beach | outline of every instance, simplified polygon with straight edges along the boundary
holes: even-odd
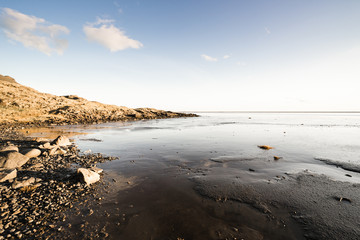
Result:
[[[360,85],[360,52],[359,15],[360,1],[296,1],[238,0],[170,1],[166,0],[56,1],[3,0],[0,9],[1,70],[0,75],[0,240],[104,240],[360,240],[360,234]]]
[[[57,126],[22,131],[36,137],[69,133],[80,151],[89,154],[99,153],[116,158],[95,165],[104,170],[100,182],[91,186],[91,192],[73,203],[73,207],[62,210],[63,220],[55,222],[49,236],[56,239],[282,239],[357,239],[360,229],[358,224],[359,180],[356,139],[359,129],[359,114],[325,114],[245,113],[203,113],[199,118],[189,118],[150,120],[89,125]],[[265,144],[273,148],[268,150],[258,147]],[[335,141],[335,136],[346,136]]]

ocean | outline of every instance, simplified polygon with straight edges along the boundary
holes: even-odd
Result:
[[[164,167],[187,165],[193,168],[209,171],[220,169],[226,173],[243,175],[243,181],[268,181],[280,174],[307,171],[326,175],[333,179],[342,181],[359,182],[360,178],[360,113],[240,113],[232,112],[230,113],[199,113],[200,117],[171,119],[149,120],[121,123],[111,123],[89,126],[85,128],[77,127],[72,130],[89,133],[85,135],[79,135],[75,137],[76,144],[84,151],[91,151],[119,157],[119,160],[103,164],[102,167],[114,171],[124,162],[133,161],[144,164],[145,169],[160,164]],[[267,145],[273,148],[269,150],[260,149],[258,145]],[[281,158],[274,161],[274,156]]]

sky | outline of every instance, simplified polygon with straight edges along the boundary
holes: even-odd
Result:
[[[50,0],[0,0],[0,74],[12,76],[20,83],[40,91],[57,95],[74,94],[95,101],[129,107],[148,107],[176,111],[360,111],[360,0],[354,0],[202,0],[155,0],[151,1],[95,0],[60,1]]]

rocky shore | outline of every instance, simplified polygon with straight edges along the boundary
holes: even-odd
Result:
[[[177,113],[149,108],[142,108],[134,109],[92,102],[74,95],[62,96],[57,96],[40,92],[17,83],[12,77],[0,75],[0,217],[0,239],[50,239],[63,230],[62,226],[55,223],[66,221],[66,217],[61,213],[66,209],[70,209],[79,201],[89,197],[100,201],[102,196],[98,196],[93,186],[101,179],[102,170],[96,167],[97,163],[114,160],[116,158],[95,154],[84,154],[65,136],[60,136],[55,139],[46,139],[40,138],[30,139],[21,134],[18,130],[27,127],[35,127],[53,125],[78,124],[90,124],[114,121],[121,121],[183,117],[195,117],[195,114]]]
[[[83,154],[64,136],[60,136],[56,139],[52,141],[38,138],[32,140],[20,139],[18,134],[14,133],[14,135],[9,134],[0,138],[0,214],[1,218],[0,223],[0,239],[47,239],[63,229],[56,227],[56,222],[61,221],[65,221],[65,216],[60,213],[65,209],[72,208],[73,204],[92,193],[94,194],[92,185],[100,179],[101,169],[95,167],[98,162],[110,161],[116,158],[102,156],[101,154]]]

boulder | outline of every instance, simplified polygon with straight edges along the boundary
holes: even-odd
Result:
[[[14,181],[13,185],[12,183],[12,188],[16,189],[19,188],[28,186],[34,183],[35,183],[35,178],[33,177],[30,178],[26,180],[20,181]]]
[[[62,135],[60,136],[59,136],[51,143],[54,145],[62,146],[66,146],[71,145],[71,142],[70,141],[66,136]]]
[[[8,170],[4,170],[0,172],[0,183],[9,180],[13,179],[17,177],[17,170],[15,169],[6,169]]]
[[[23,155],[23,154],[16,152],[0,152],[0,168],[11,169],[18,168],[25,164],[29,159],[28,157]]]
[[[88,185],[90,185],[100,180],[100,175],[94,171],[91,170],[86,168],[79,168],[77,171],[77,172],[81,177],[83,182],[84,182]]]
[[[18,147],[13,145],[8,145],[10,146],[1,146],[0,148],[0,152],[12,151],[17,152],[19,151]]]
[[[19,152],[21,153],[29,158],[35,158],[41,155],[41,150],[33,148],[34,149],[23,149]]]

